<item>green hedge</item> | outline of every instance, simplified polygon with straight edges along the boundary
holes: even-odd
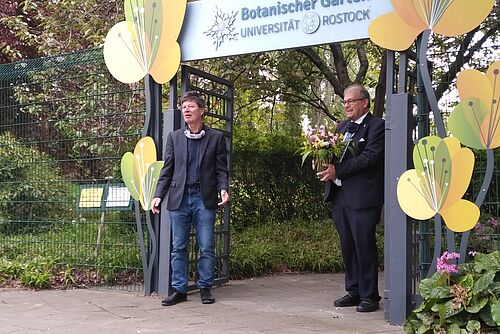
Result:
[[[329,205],[323,203],[323,185],[309,166],[301,166],[300,157],[289,151],[270,151],[264,152],[256,150],[239,150],[234,152],[233,161],[233,169],[231,189],[232,193],[231,212],[231,225],[233,229],[241,230],[251,226],[267,223],[284,223],[294,220],[304,220],[311,221],[324,219],[329,217]]]
[[[249,227],[243,231],[231,234],[230,278],[236,279],[287,272],[335,272],[342,271],[344,267],[340,250],[338,234],[330,220],[308,222],[298,221],[282,224],[271,224]]]

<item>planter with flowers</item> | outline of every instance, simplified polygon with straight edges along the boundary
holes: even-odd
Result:
[[[460,255],[456,253],[445,252],[438,260],[436,273],[420,282],[419,292],[423,300],[422,304],[414,310],[404,325],[405,333],[418,334],[436,333],[441,334],[466,334],[499,333],[500,323],[500,250],[489,254],[475,253],[471,262],[458,265],[454,264]]]

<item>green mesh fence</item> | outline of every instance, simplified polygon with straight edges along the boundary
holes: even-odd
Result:
[[[123,187],[120,170],[120,159],[126,151],[132,151],[140,135],[144,122],[145,98],[142,84],[123,84],[112,78],[105,66],[101,49],[92,49],[75,53],[0,65],[0,256],[2,260],[28,264],[33,261],[45,261],[53,263],[52,270],[57,280],[77,284],[108,286],[137,290],[142,289],[142,269],[132,204]]]

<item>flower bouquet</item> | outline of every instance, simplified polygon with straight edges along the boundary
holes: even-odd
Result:
[[[343,152],[345,144],[344,139],[344,135],[335,133],[326,128],[324,125],[315,126],[314,128],[308,125],[303,134],[304,140],[302,146],[298,151],[302,156],[302,166],[307,158],[311,156],[313,163],[313,168],[317,171],[322,171],[329,162],[335,157],[339,157]]]

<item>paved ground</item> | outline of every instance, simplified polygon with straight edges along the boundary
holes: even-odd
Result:
[[[174,306],[161,307],[161,297],[145,296],[140,294],[107,290],[94,290],[90,289],[30,291],[26,290],[4,289],[0,290],[0,333],[33,334],[38,333],[91,334],[95,333],[112,334],[143,333],[217,333],[232,334],[321,333],[356,334],[380,333],[403,334],[402,327],[391,326],[385,321],[383,308],[376,312],[365,314],[357,313],[354,308],[334,308],[332,299],[343,294],[343,274],[313,274],[295,275],[291,274],[282,276],[233,281],[213,290],[217,303],[210,305],[201,305],[198,291],[188,294],[188,301]]]

